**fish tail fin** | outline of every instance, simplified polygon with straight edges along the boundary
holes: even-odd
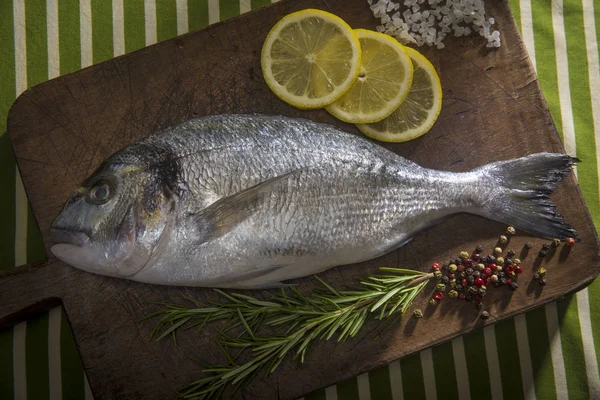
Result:
[[[579,240],[573,228],[566,222],[549,197],[559,184],[572,170],[572,166],[581,160],[564,154],[550,153],[538,153],[516,159],[492,163],[479,168],[488,181],[489,178],[496,188],[491,191],[492,195],[482,200],[481,205],[485,216],[491,219],[508,224],[531,234],[545,238],[556,238],[564,240],[570,237]]]

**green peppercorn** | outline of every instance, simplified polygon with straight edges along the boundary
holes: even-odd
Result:
[[[503,244],[507,243],[508,239],[505,235],[500,235],[498,241],[499,243]]]
[[[431,298],[429,302],[430,305],[434,306],[438,304],[438,302],[433,298]]]
[[[477,268],[479,271],[483,271],[485,269],[485,265],[481,263],[479,263],[478,265],[477,263]]]
[[[479,288],[477,292],[479,293],[476,293],[482,296],[485,296],[487,292],[488,291],[484,288],[482,287],[480,288]]]
[[[496,259],[496,263],[498,266],[502,266],[504,264],[504,260],[505,261],[503,257],[499,257]]]
[[[442,283],[436,285],[436,291],[440,292],[444,292],[446,289],[446,285]]]
[[[498,278],[499,279],[497,275],[491,275],[490,280],[491,278],[491,281],[495,283],[498,282]]]
[[[450,288],[454,288],[452,289],[456,288],[456,279],[451,279],[449,282],[449,283]]]
[[[449,274],[450,273],[455,273],[457,270],[457,266],[454,264],[450,264],[448,267]]]
[[[513,261],[513,265],[518,266],[521,264],[521,260],[518,258],[514,258]]]
[[[553,246],[556,247],[560,246],[561,242],[561,240],[557,238],[554,238],[553,241]]]
[[[455,290],[450,290],[448,293],[448,297],[452,299],[454,299],[458,297],[458,292]]]
[[[508,226],[506,230],[506,233],[509,235],[514,235],[516,232],[515,228],[511,226]]]
[[[498,255],[502,253],[502,249],[499,247],[495,247],[494,250],[494,254],[497,255]]]
[[[435,279],[439,279],[438,280],[442,278],[442,273],[439,271],[434,271],[433,274]]]
[[[497,271],[502,271],[503,269],[504,268],[500,265],[497,265],[496,268]]]
[[[469,258],[469,253],[465,251],[461,251],[459,255],[460,258],[463,259]]]
[[[417,319],[419,319],[423,317],[423,313],[421,309],[415,309],[413,312],[413,317]],[[432,299],[432,300],[436,301],[433,299]]]
[[[477,294],[478,288],[474,286],[470,286],[468,290],[468,292],[474,295],[475,294]]]
[[[537,272],[539,275],[543,277],[547,272],[547,271],[544,267],[540,267]]]

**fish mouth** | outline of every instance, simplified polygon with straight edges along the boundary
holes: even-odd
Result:
[[[78,231],[67,230],[65,229],[51,228],[50,233],[50,237],[52,241],[58,244],[70,244],[79,247],[83,247],[89,243],[90,239],[86,233]]]

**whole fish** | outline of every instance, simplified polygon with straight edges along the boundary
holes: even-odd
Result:
[[[278,116],[242,115],[223,115],[195,119],[167,129],[126,147],[108,158],[73,194],[52,224],[53,253],[66,263],[89,272],[154,284],[243,288],[261,288],[277,286],[282,281],[314,274],[335,266],[359,262],[380,256],[405,244],[419,232],[456,213],[467,212],[505,223],[542,237],[564,239],[576,236],[574,231],[558,212],[548,197],[577,160],[564,154],[540,153],[516,159],[491,163],[462,174],[426,169],[363,138],[324,124]]]

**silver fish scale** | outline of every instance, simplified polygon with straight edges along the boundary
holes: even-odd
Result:
[[[246,284],[250,286],[265,280],[274,281],[308,275],[332,266],[365,260],[381,255],[409,239],[411,233],[468,204],[455,197],[456,174],[427,170],[363,139],[328,126],[307,121],[265,116],[220,116],[190,121],[146,140],[144,144],[168,149],[177,161],[182,182],[189,190],[178,199],[177,223],[166,251],[156,257],[134,278],[144,281],[153,281],[156,275],[172,284],[188,284],[201,281],[214,286],[247,277]],[[223,235],[202,243],[188,216],[202,210],[217,200],[229,196],[278,176],[285,176],[270,185],[268,195],[260,203],[252,215]]]

